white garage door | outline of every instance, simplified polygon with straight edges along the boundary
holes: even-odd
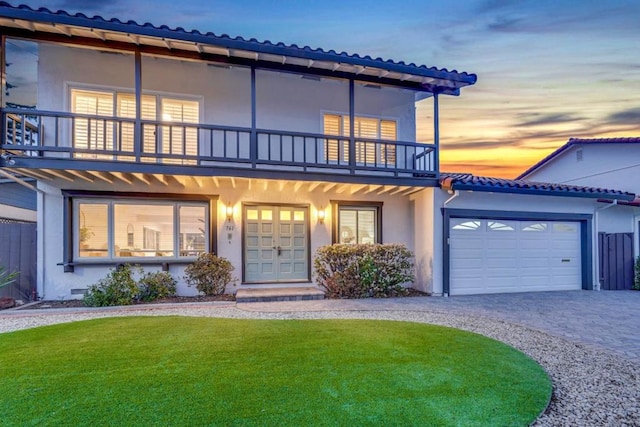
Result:
[[[581,290],[581,259],[580,224],[576,222],[532,221],[518,221],[464,218],[452,218],[450,224],[450,295],[561,290]]]

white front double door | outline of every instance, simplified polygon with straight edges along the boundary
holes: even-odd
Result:
[[[292,282],[309,281],[309,209],[305,206],[273,205],[245,205],[243,210],[244,226],[244,283]]]

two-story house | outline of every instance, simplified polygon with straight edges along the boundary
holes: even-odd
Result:
[[[203,252],[214,252],[232,261],[241,287],[313,285],[312,260],[317,247],[334,243],[402,242],[416,254],[416,288],[437,294],[593,288],[592,216],[599,198],[631,200],[635,195],[619,191],[485,179],[462,174],[441,176],[439,169],[438,99],[477,82],[474,74],[330,51],[120,21],[0,4],[2,96],[2,171],[38,180],[38,291],[41,297],[53,299],[77,296],[115,265],[126,262],[169,271],[179,278],[185,266]],[[415,102],[433,102],[433,141],[416,141]],[[195,293],[180,280],[179,294]]]

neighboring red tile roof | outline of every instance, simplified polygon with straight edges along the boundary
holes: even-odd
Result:
[[[466,190],[523,194],[536,195],[544,195],[574,197],[581,197],[601,199],[613,199],[631,201],[635,199],[635,194],[617,190],[561,184],[545,183],[521,180],[511,180],[499,178],[476,176],[466,173],[441,173],[440,183],[442,188],[456,190]]]
[[[574,146],[579,145],[606,144],[633,144],[640,143],[640,137],[616,137],[612,138],[589,138],[585,139],[581,138],[571,138],[562,146],[529,168],[518,176],[516,180],[521,179],[538,169],[565,151]]]

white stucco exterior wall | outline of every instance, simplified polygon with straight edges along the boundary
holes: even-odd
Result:
[[[217,243],[218,254],[230,260],[235,268],[234,276],[241,280],[242,264],[242,202],[273,204],[300,204],[309,206],[310,246],[309,260],[312,269],[313,255],[320,246],[330,244],[333,220],[330,201],[369,201],[382,202],[382,231],[384,243],[404,243],[410,250],[414,250],[414,232],[412,203],[407,196],[382,194],[350,194],[349,190],[338,192],[341,185],[325,192],[324,185],[314,192],[306,191],[307,183],[298,191],[293,190],[295,183],[287,182],[281,190],[282,181],[269,181],[265,189],[265,181],[253,181],[250,188],[245,180],[237,179],[235,188],[225,183],[216,188],[211,179],[210,184],[201,188],[194,186],[179,187],[175,186],[150,187],[143,184],[113,186],[103,182],[95,182],[91,188],[96,191],[155,192],[182,194],[201,194],[217,196]],[[71,289],[81,290],[103,278],[116,263],[127,261],[125,259],[103,266],[76,265],[73,273],[63,273],[62,261],[63,223],[63,200],[61,188],[68,190],[87,188],[82,182],[39,184],[39,188],[45,192],[39,207],[45,226],[41,234],[43,253],[38,262],[39,278],[38,291],[41,298],[49,299],[76,298],[82,295],[71,295]],[[185,265],[172,264],[169,271],[178,281],[178,293],[182,295],[195,295],[198,291],[187,286],[183,279]],[[234,205],[234,217],[231,223],[226,220],[226,205]],[[318,223],[317,209],[324,209],[326,214],[324,223]],[[144,266],[145,271],[160,271],[161,265]],[[231,241],[228,238],[227,225],[233,226]],[[227,292],[234,292],[234,287],[228,287]],[[295,286],[295,284],[279,285],[277,286]]]
[[[203,63],[142,56],[142,86],[144,92],[199,100],[201,104],[200,116],[203,123],[242,127],[251,127],[251,88],[250,69],[241,67],[224,68]],[[306,79],[299,75],[256,70],[256,126],[261,129],[282,130],[315,133],[323,133],[322,114],[327,113],[349,114],[349,86],[347,82],[330,79]],[[134,88],[134,56],[129,54],[107,53],[42,43],[39,46],[38,90],[38,109],[54,111],[70,111],[69,87],[75,87],[118,90],[132,92]],[[398,140],[415,141],[415,113],[414,92],[386,87],[369,87],[356,83],[355,88],[355,115],[396,120],[398,124]]]

